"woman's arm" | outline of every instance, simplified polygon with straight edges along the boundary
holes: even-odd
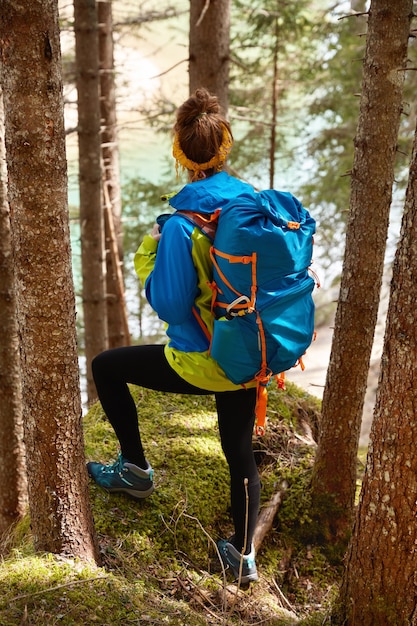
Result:
[[[159,243],[150,234],[145,237],[135,256],[135,268],[145,288],[148,301],[161,319],[170,324],[180,324],[192,317],[192,307],[198,292],[198,282],[197,273],[192,260],[192,241],[191,237],[194,227],[189,221],[179,216],[168,220],[164,227]]]

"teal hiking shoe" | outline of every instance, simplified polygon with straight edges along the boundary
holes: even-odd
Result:
[[[240,584],[245,584],[257,581],[258,579],[257,569],[255,561],[255,554],[253,546],[249,555],[243,555],[227,540],[219,540],[217,544],[219,551],[221,557],[225,568],[230,568],[236,581]]]
[[[110,492],[123,492],[136,499],[142,499],[151,495],[154,490],[153,477],[153,470],[149,464],[146,471],[133,464],[128,462],[120,453],[116,462],[111,465],[106,465],[95,462],[91,462],[87,463],[87,469],[88,473],[99,486]]]

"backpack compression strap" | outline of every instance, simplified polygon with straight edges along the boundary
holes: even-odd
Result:
[[[210,249],[210,255],[212,262],[224,284],[238,297],[230,303],[225,303],[217,301],[215,292],[219,291],[213,282],[213,289],[214,296],[212,304],[212,309],[214,306],[225,309],[225,317],[229,320],[236,316],[244,315],[255,311],[257,286],[257,253],[254,252],[250,255],[232,255],[218,251],[213,245]],[[251,265],[251,297],[242,294],[234,288],[222,271],[217,261],[216,256],[226,259],[230,264],[239,263],[246,265]]]

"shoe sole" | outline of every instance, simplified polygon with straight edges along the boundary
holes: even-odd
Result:
[[[102,487],[111,493],[123,493],[128,495],[134,499],[137,500],[145,499],[153,493],[154,489],[154,484],[149,489],[145,491],[139,490],[135,490],[127,488],[120,487],[112,488]]]
[[[256,582],[260,579],[259,578],[257,574],[251,574],[251,575],[244,577],[243,576],[240,580],[240,584],[248,584],[252,582]],[[239,579],[237,577],[236,581],[237,583]]]
[[[223,562],[224,567],[225,565],[225,570],[227,570],[231,571],[232,575],[235,576],[234,580],[234,582],[244,585],[252,582],[256,582],[260,579],[259,578],[258,574],[251,574],[246,576],[242,576],[239,580],[239,576],[234,574],[233,570],[229,564]]]

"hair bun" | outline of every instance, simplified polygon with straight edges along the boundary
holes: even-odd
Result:
[[[211,94],[207,89],[203,88],[199,88],[194,92],[195,104],[196,108],[198,108],[197,114],[220,114],[221,110],[219,102],[217,97]]]

